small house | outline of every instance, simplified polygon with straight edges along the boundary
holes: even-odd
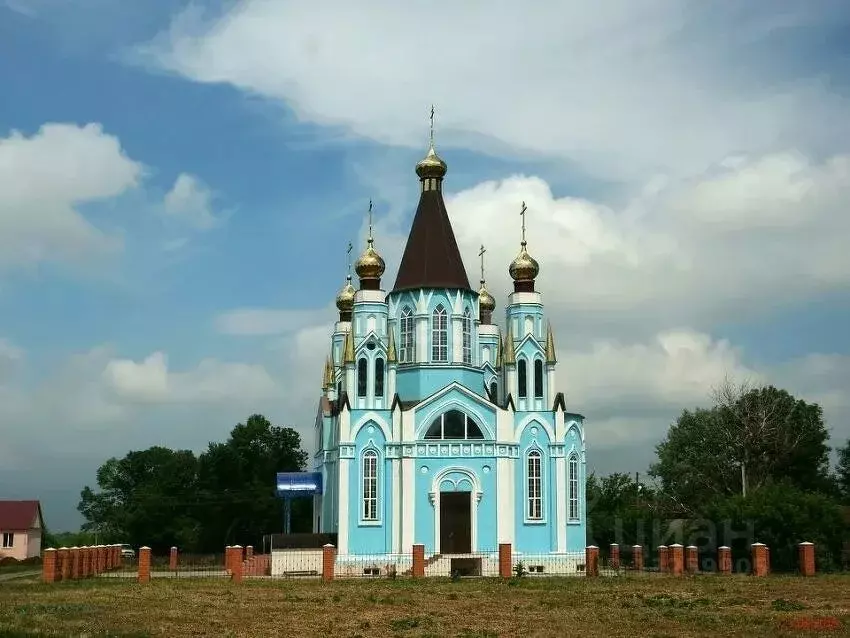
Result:
[[[0,559],[10,557],[19,560],[40,556],[43,530],[43,521],[40,502],[36,500],[0,500]]]

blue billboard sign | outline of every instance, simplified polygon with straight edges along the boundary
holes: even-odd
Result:
[[[291,498],[300,497],[305,497],[322,494],[322,474],[319,472],[282,472],[277,474],[277,482],[276,487],[278,496]]]

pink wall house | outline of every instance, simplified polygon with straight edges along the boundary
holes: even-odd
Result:
[[[39,501],[32,500],[24,501],[0,500],[0,558],[11,557],[20,560],[32,557],[40,556],[43,527],[43,520]]]

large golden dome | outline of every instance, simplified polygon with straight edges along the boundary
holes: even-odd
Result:
[[[353,309],[355,293],[355,289],[351,283],[351,276],[347,275],[345,286],[341,289],[336,298],[336,306],[340,312],[349,312]]]
[[[359,257],[355,264],[355,270],[358,276],[361,280],[380,279],[385,270],[385,263],[383,259],[373,247],[373,240],[370,236],[367,243],[367,247],[363,254]]]
[[[509,270],[509,274],[515,282],[524,281],[533,281],[539,273],[539,265],[537,261],[527,253],[525,240],[521,244],[521,248],[520,252],[510,265]]]
[[[483,280],[481,283],[481,287],[478,292],[479,296],[479,306],[480,314],[491,313],[494,311],[496,304],[495,300],[486,288]]]
[[[447,171],[447,164],[438,156],[432,142],[425,157],[417,163],[415,170],[420,179],[431,178],[440,178],[444,177]]]

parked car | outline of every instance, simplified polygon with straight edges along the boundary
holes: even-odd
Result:
[[[121,544],[121,556],[125,559],[134,560],[136,556],[134,549],[128,544]]]

